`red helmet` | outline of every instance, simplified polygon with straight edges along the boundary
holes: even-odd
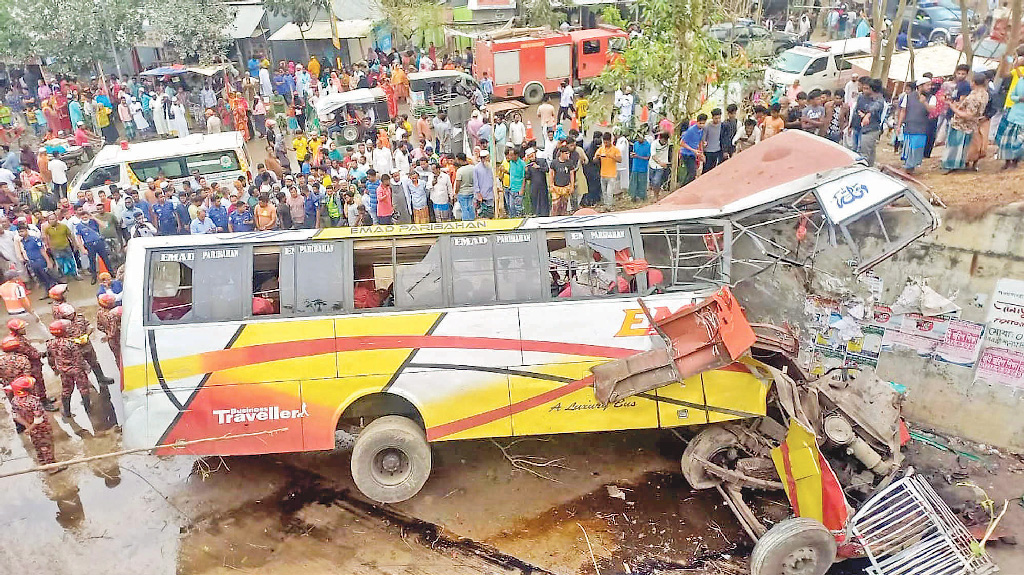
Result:
[[[57,304],[53,309],[53,315],[55,319],[72,319],[75,315],[75,308],[71,304],[65,303]]]
[[[29,393],[35,385],[35,380],[32,376],[22,375],[14,380],[10,385],[13,392],[17,395],[25,395]]]
[[[63,300],[65,294],[68,288],[68,284],[58,284],[49,289],[48,294],[50,298]]]
[[[123,308],[122,306],[118,306],[112,310],[113,314],[117,317],[121,317],[123,313]]]
[[[113,308],[116,304],[116,298],[113,294],[108,292],[105,292],[97,297],[100,306],[109,309]]]
[[[11,352],[15,351],[19,349],[21,344],[20,340],[16,336],[10,335],[4,337],[0,343],[0,348],[5,352]]]
[[[71,327],[71,322],[66,319],[59,319],[49,324],[49,331],[55,336],[60,337],[66,335]]]
[[[28,324],[25,320],[18,318],[12,318],[7,322],[7,326],[9,330],[13,333],[20,332],[26,328]]]

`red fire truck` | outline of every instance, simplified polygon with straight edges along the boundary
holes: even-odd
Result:
[[[601,26],[597,28],[563,32],[550,30],[526,29],[504,31],[475,42],[474,75],[479,80],[484,72],[494,81],[494,98],[521,98],[528,104],[538,104],[546,94],[556,92],[562,80],[568,79],[575,84],[599,75],[614,55],[626,51],[627,33],[618,28]]]

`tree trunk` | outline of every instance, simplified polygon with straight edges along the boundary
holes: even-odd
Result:
[[[1021,39],[1021,21],[1024,16],[1022,13],[1022,0],[1011,0],[1011,26],[1007,46],[1007,56],[1013,57],[1016,53],[1016,47],[1020,45]],[[1005,56],[1002,62],[1006,62]]]
[[[909,71],[910,77],[906,80],[916,80],[918,76],[915,69],[915,48],[912,35],[913,29],[913,20],[911,20],[908,25],[908,30],[907,34],[908,38],[909,64]]]
[[[307,63],[310,59],[310,53],[307,41],[304,34],[304,31],[300,25],[299,30],[304,52],[305,60]]]
[[[872,60],[870,75],[872,77],[876,77],[881,69],[881,39],[884,22],[883,2],[875,2],[871,15],[871,26],[876,38],[871,42]],[[897,28],[900,25],[896,24]]]
[[[965,0],[959,0],[959,4],[961,11],[961,41],[962,47],[961,52],[964,54],[966,63],[973,68],[973,55],[972,36],[968,14],[967,4]]]
[[[115,68],[119,79],[123,76],[122,70],[120,62],[120,58],[115,47],[112,38],[109,41],[111,52],[113,56],[115,64]]]
[[[887,44],[886,43],[881,69],[879,75],[874,77],[881,78],[884,87],[887,83],[893,53],[895,48],[897,36],[909,4],[909,0],[900,0],[898,6],[897,12],[891,28]],[[910,28],[908,24],[908,44],[912,41],[909,37],[909,32]]]

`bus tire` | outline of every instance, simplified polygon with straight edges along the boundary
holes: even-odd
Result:
[[[739,439],[723,425],[716,425],[703,430],[690,440],[683,453],[681,460],[681,473],[693,489],[698,490],[710,489],[721,483],[721,479],[709,474],[700,460],[710,461],[718,454],[731,449],[742,450]]]
[[[775,525],[763,536],[756,543],[750,559],[750,575],[778,575],[783,574],[824,575],[835,561],[837,549],[835,538],[825,526],[815,519],[800,517],[785,520]]]
[[[424,432],[417,423],[407,417],[388,415],[374,420],[361,431],[356,439],[351,460],[351,472],[355,484],[366,497],[381,503],[396,503],[409,499],[418,493],[425,483],[431,471],[431,451]]]
[[[523,97],[524,102],[530,105],[540,104],[545,95],[545,90],[541,84],[534,82],[529,84],[524,88]]]

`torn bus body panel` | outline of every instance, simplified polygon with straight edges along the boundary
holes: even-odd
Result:
[[[741,308],[728,288],[724,288],[702,301],[686,307],[664,318],[656,320],[641,298],[637,300],[663,346],[593,367],[595,396],[602,405],[677,382],[702,372],[724,367],[735,362],[755,343],[756,337]]]
[[[903,181],[865,165],[857,154],[816,136],[794,130],[783,133],[732,159],[736,164],[724,165],[651,205],[635,210],[639,212],[678,211],[678,223],[663,226],[664,244],[644,255],[652,266],[661,269],[670,286],[688,288],[712,284],[733,286],[751,279],[781,263],[811,269],[862,274],[938,227],[939,219],[924,196]]]

